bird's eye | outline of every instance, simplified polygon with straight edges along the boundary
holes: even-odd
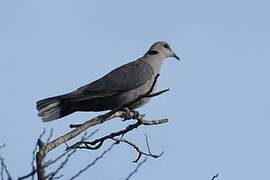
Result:
[[[163,47],[165,47],[165,48],[170,50],[170,46],[168,44],[164,44]]]

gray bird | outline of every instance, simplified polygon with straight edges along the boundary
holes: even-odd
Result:
[[[36,104],[38,112],[39,110],[38,116],[40,116],[44,122],[55,120],[77,111],[98,111],[111,110],[129,102],[141,95],[146,93],[151,87],[157,74],[159,74],[163,60],[169,57],[173,57],[179,60],[181,59],[173,52],[168,43],[162,41],[158,41],[152,45],[148,51],[144,55],[144,56],[134,61],[118,67],[99,79],[89,84],[83,86],[74,91],[69,93],[40,100]],[[146,104],[149,100],[149,98],[144,98],[127,108],[133,110]]]

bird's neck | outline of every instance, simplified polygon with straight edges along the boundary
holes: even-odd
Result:
[[[149,56],[148,56],[144,58],[143,57],[143,61],[151,65],[154,71],[155,75],[159,74],[160,72],[161,67],[163,60],[164,62],[165,57],[161,56],[158,56],[154,58]]]

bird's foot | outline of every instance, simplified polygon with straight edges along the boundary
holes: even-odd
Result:
[[[124,122],[125,121],[132,119],[136,119],[140,118],[140,113],[138,111],[134,110],[130,110],[129,108],[125,107],[123,110],[124,112],[122,117]]]

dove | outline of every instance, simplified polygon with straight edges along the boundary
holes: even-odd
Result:
[[[72,92],[65,94],[47,98],[37,101],[36,106],[38,112],[38,116],[40,116],[43,122],[49,122],[79,111],[86,112],[91,111],[95,112],[100,111],[111,110],[124,105],[141,95],[145,94],[152,86],[156,76],[161,73],[160,72],[161,67],[164,60],[170,57],[176,58],[177,60],[181,60],[173,51],[168,43],[163,41],[159,41],[154,43],[142,57],[136,60],[123,65],[111,71],[99,79],[96,80],[79,88]],[[130,105],[127,109],[134,110],[143,106],[148,102],[150,98],[143,98],[135,103]]]

